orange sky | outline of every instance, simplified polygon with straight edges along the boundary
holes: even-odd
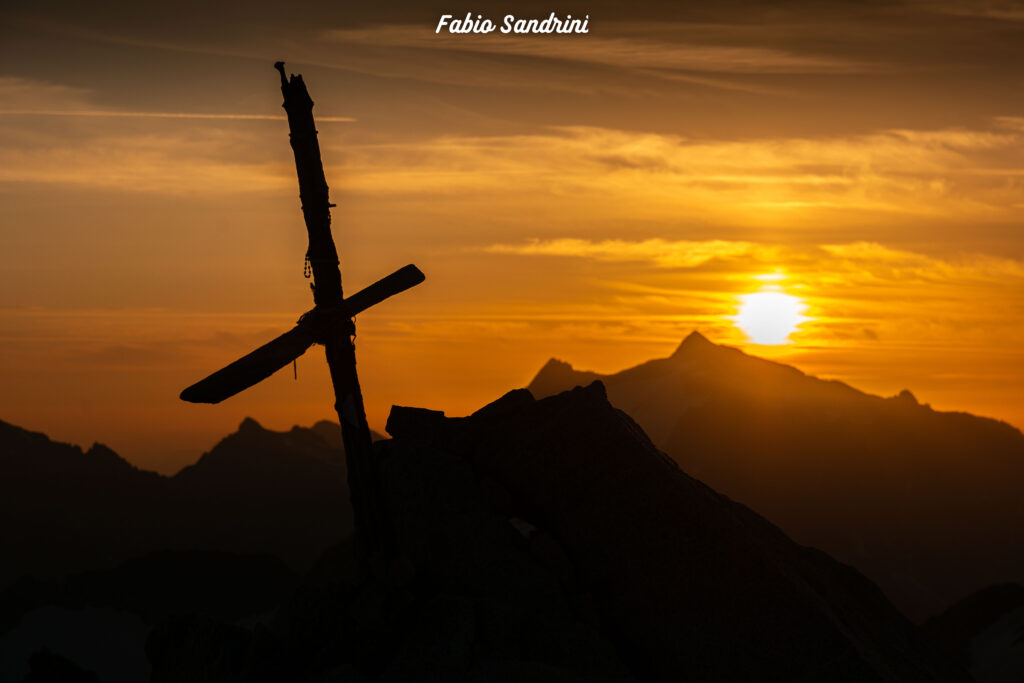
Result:
[[[381,430],[392,402],[466,413],[529,379],[549,356],[609,372],[669,353],[690,330],[882,395],[908,388],[937,408],[969,410],[1024,426],[1024,232],[1024,4],[919,2],[868,7],[859,3],[699,3],[567,4],[558,11],[591,14],[589,36],[434,36],[438,15],[460,9],[396,3],[375,10],[307,1],[283,14],[277,5],[255,3],[244,12],[199,4],[44,2],[0,15],[0,419],[77,443],[104,442],[136,463],[170,472],[192,460],[249,415],[276,429],[331,416],[332,397],[320,349],[299,360],[297,383],[287,371],[216,407],[183,404],[180,389],[290,327],[312,301],[301,273],[305,238],[274,61],[303,74],[314,96],[346,289],[349,293],[411,261],[427,273],[428,282],[358,317],[357,351],[371,425]],[[733,321],[742,298],[767,284],[803,300],[808,318],[785,347],[751,346]],[[517,13],[546,15],[551,9],[517,2]]]

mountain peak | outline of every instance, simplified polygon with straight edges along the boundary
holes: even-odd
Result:
[[[913,393],[909,389],[904,389],[897,395],[892,397],[893,400],[906,405],[920,405]]]
[[[124,465],[134,468],[131,464],[106,445],[96,442],[85,452],[85,456],[97,462],[103,462],[119,466]]]
[[[672,355],[673,358],[696,349],[705,349],[717,346],[698,331],[694,330],[683,340]]]
[[[586,385],[599,378],[597,373],[576,370],[569,363],[552,357],[545,364],[527,387],[533,397],[541,398],[559,393],[574,386]]]
[[[552,357],[545,363],[540,372],[555,373],[575,372],[573,366],[568,362]]]
[[[251,417],[247,417],[240,423],[238,432],[259,431],[265,431],[261,424]]]

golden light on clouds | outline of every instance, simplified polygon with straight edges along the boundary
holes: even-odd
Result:
[[[347,290],[412,261],[429,275],[422,288],[358,319],[360,372],[372,425],[381,430],[392,402],[467,413],[528,379],[552,355],[606,373],[669,354],[690,331],[885,395],[907,388],[936,407],[990,414],[1023,426],[1024,329],[1024,98],[1019,87],[1024,41],[1005,38],[1024,26],[992,15],[969,23],[931,2],[874,12],[788,11],[781,7],[665,12],[636,21],[634,8],[602,11],[601,33],[576,41],[451,39],[435,36],[416,11],[378,16],[360,5],[326,3],[313,28],[251,10],[252,30],[204,12],[209,37],[167,27],[181,12],[119,32],[95,12],[69,12],[64,24],[42,21],[0,28],[9,73],[0,80],[0,387],[0,418],[71,441],[104,440],[130,456],[152,456],[158,434],[187,462],[249,414],[277,429],[330,416],[324,363],[299,361],[299,382],[287,374],[201,415],[176,401],[181,387],[290,326],[310,300],[301,272],[305,237],[279,90],[266,54],[285,56],[312,88]],[[968,61],[948,45],[977,47]]]

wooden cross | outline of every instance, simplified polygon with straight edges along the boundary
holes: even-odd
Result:
[[[357,544],[364,562],[380,550],[385,537],[386,527],[380,502],[371,438],[356,370],[353,317],[362,311],[422,282],[426,277],[413,265],[408,265],[346,299],[343,295],[338,257],[331,231],[330,203],[312,111],[313,103],[300,74],[286,78],[283,62],[277,62],[274,67],[279,71],[298,177],[301,203],[309,240],[307,256],[313,279],[314,308],[301,316],[293,329],[181,392],[182,400],[199,403],[217,403],[257,383],[294,361],[316,342],[324,346],[335,394],[335,407],[341,424]]]

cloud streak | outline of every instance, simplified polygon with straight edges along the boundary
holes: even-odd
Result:
[[[639,37],[604,37],[591,35],[583,39],[556,39],[498,35],[476,36],[451,35],[445,32],[436,35],[432,27],[408,25],[379,25],[367,28],[330,30],[325,33],[325,37],[342,43],[492,54],[577,62],[636,69],[661,69],[710,73],[755,74],[845,74],[866,72],[877,67],[866,62],[794,53],[781,49],[747,46],[690,44],[683,42],[665,42]]]
[[[564,238],[552,240],[534,240],[520,245],[496,244],[485,247],[481,250],[490,253],[529,256],[557,256],[586,258],[602,261],[625,262],[650,262],[662,268],[694,268],[715,259],[748,255],[756,246],[747,242],[732,242],[719,240],[707,241],[670,241],[658,238],[639,241],[611,240],[596,242],[584,239]]]
[[[86,110],[80,111],[58,110],[0,110],[0,116],[59,116],[82,117],[125,118],[189,119],[202,120],[264,120],[287,121],[286,116],[247,114],[222,114],[178,112],[143,112]],[[331,116],[317,116],[317,122],[355,122],[356,118]]]

